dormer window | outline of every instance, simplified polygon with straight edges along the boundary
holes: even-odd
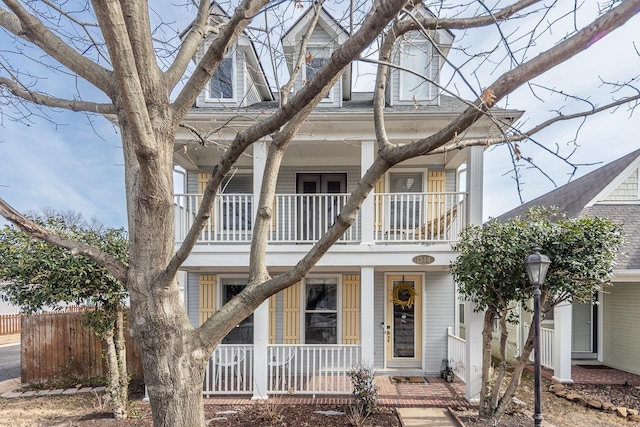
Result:
[[[402,43],[400,51],[400,67],[414,71],[418,75],[402,70],[400,72],[400,101],[429,101],[435,99],[437,95],[437,87],[422,77],[435,81],[439,70],[439,56],[433,52],[433,46],[428,40],[412,40]]]
[[[235,100],[235,93],[236,89],[235,80],[235,68],[235,55],[233,51],[227,54],[221,61],[217,69],[213,74],[209,86],[208,100],[231,101]]]
[[[306,64],[305,71],[305,82],[309,82],[315,75],[320,68],[329,60],[331,53],[330,47],[309,47],[306,56],[305,60]],[[332,89],[331,88],[323,98],[330,100],[331,98]]]

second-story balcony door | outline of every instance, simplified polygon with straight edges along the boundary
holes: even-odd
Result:
[[[300,195],[297,212],[298,234],[298,240],[307,241],[316,241],[322,233],[328,229],[341,209],[340,197],[332,196],[334,194],[345,194],[347,178],[346,173],[297,173],[296,193]]]

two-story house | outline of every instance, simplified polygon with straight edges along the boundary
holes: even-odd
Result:
[[[454,328],[459,316],[455,286],[447,268],[456,255],[450,246],[465,225],[482,221],[483,147],[474,147],[447,154],[419,157],[395,166],[380,180],[363,205],[356,221],[303,280],[269,299],[226,337],[212,355],[205,382],[205,393],[250,393],[257,398],[276,393],[351,393],[347,372],[359,364],[374,368],[377,373],[408,372],[423,375],[440,373],[443,359],[450,358],[448,328]],[[330,226],[351,192],[374,159],[376,149],[372,110],[372,92],[353,92],[352,68],[333,86],[293,140],[280,167],[266,259],[272,276],[290,269]],[[221,148],[240,130],[279,107],[251,40],[245,34],[229,52],[189,114],[176,140],[175,166],[184,172],[184,193],[175,195],[177,245],[184,237],[199,206],[202,189],[222,154]],[[267,139],[250,147],[224,182],[209,219],[193,251],[182,267],[186,273],[185,299],[191,321],[197,326],[240,291],[247,281],[252,226],[265,163]],[[399,145],[431,134],[442,128],[468,106],[461,100],[441,94],[437,86],[398,68],[391,73],[385,111],[386,130],[390,140]],[[449,31],[432,31],[428,38],[415,31],[398,43],[392,61],[437,81],[454,36]],[[309,40],[304,65],[294,84],[293,94],[305,84],[349,35],[347,31],[323,9]],[[308,30],[312,8],[305,12],[280,40],[289,71],[296,62],[302,37]],[[487,118],[476,123],[464,138],[492,137],[501,134],[494,121]],[[474,362],[457,360],[460,376],[464,366],[479,366],[481,320],[477,322],[477,337],[465,344],[476,347]],[[501,123],[510,123],[519,117],[520,111],[495,109]],[[188,128],[197,129],[216,143],[195,144]],[[466,369],[467,383],[478,384],[480,369]],[[474,312],[467,312],[467,332],[471,327]],[[223,11],[214,6],[216,19],[225,19]]]

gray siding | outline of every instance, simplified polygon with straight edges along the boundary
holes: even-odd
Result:
[[[187,311],[190,322],[195,327],[199,327],[199,294],[200,296],[199,287],[199,273],[188,272],[187,277],[187,291],[188,295],[187,306]]]
[[[423,333],[423,365],[427,373],[438,373],[443,359],[447,357],[447,327],[454,327],[455,305],[455,297],[453,280],[449,272],[428,272],[425,277],[425,284],[424,289],[425,297]]]
[[[615,283],[613,287],[608,288],[603,294],[603,321],[604,325],[603,340],[603,363],[611,367],[640,375],[640,335],[637,328],[640,323],[640,312],[638,308],[640,304],[640,283]]]
[[[601,201],[606,202],[631,201],[638,201],[639,197],[638,176],[638,169],[630,174],[628,178],[624,181],[614,190],[606,197]]]

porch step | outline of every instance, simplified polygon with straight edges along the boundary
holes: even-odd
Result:
[[[454,427],[458,425],[450,416],[446,408],[397,408],[397,412],[403,427],[419,427],[423,426],[438,427]]]

